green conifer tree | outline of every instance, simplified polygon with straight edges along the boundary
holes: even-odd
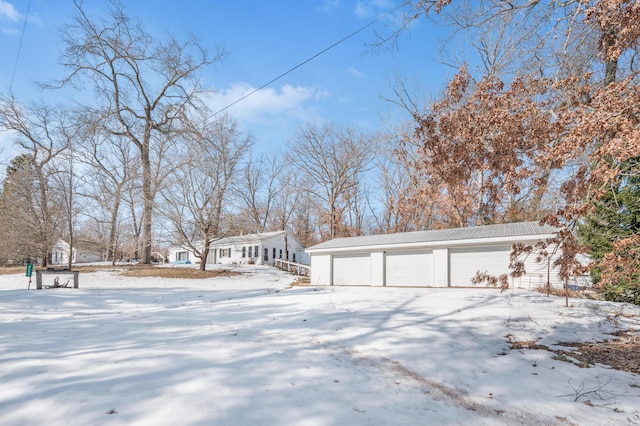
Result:
[[[579,235],[582,243],[589,248],[594,264],[591,274],[594,284],[599,283],[601,276],[600,264],[606,254],[612,251],[614,242],[631,236],[640,234],[640,156],[626,160],[621,168],[621,172],[615,184],[609,187],[603,197],[594,203],[593,209],[579,228]],[[616,295],[625,293],[631,288],[638,287],[638,283],[619,283],[615,288],[607,287],[602,289],[607,299],[617,299]]]

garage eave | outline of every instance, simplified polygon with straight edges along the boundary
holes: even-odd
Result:
[[[541,234],[537,235],[528,235],[508,236],[488,238],[464,239],[457,240],[431,241],[408,243],[386,244],[361,245],[326,248],[312,248],[306,249],[306,252],[312,255],[317,254],[321,254],[371,252],[377,252],[401,250],[412,249],[430,249],[448,247],[456,247],[482,245],[501,244],[510,244],[518,242],[524,243],[531,242],[535,242],[552,238],[556,235],[554,234]]]

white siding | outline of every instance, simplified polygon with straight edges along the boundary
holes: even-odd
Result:
[[[534,252],[527,257],[523,257],[525,265],[526,275],[515,279],[514,285],[518,287],[535,289],[546,285],[548,277],[553,287],[564,288],[562,281],[558,274],[558,269],[552,269],[552,265],[557,256],[554,256],[550,259],[546,259],[539,263],[536,261],[538,257]],[[546,249],[548,253],[552,253],[555,247],[550,247]]]
[[[433,286],[440,287],[445,287],[449,286],[449,279],[448,256],[448,248],[443,248],[439,249],[433,249],[433,274],[434,278],[433,282]]]
[[[413,250],[409,251],[388,252],[386,255],[386,263],[385,267],[386,273],[386,285],[391,286],[433,286],[433,256],[431,250]]]
[[[311,257],[311,285],[331,285],[331,274],[332,256],[329,254],[324,255],[316,254]]]
[[[372,273],[371,280],[371,286],[382,286],[386,285],[384,280],[385,256],[384,252],[379,251],[371,253],[371,269]]]
[[[335,255],[333,258],[333,285],[371,285],[372,281],[371,266],[371,257],[369,253],[360,253],[356,254],[347,254]]]
[[[497,276],[510,273],[509,267],[511,246],[507,245],[500,245],[496,246],[477,246],[461,248],[451,248],[449,251],[449,260],[450,286],[468,286],[473,285],[471,281],[476,275],[478,271],[482,272],[486,272],[490,275]]]

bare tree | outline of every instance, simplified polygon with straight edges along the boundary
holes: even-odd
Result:
[[[63,237],[67,242],[69,246],[69,253],[67,261],[67,267],[71,270],[74,259],[75,241],[75,229],[80,211],[80,206],[76,199],[78,187],[77,183],[78,179],[77,172],[77,160],[74,154],[74,146],[78,144],[79,138],[80,126],[74,123],[70,126],[63,128],[61,132],[62,141],[65,145],[65,149],[60,154],[57,173],[53,175],[59,194],[59,199],[61,211],[65,223]]]
[[[282,154],[277,152],[270,154],[264,154],[248,158],[242,170],[242,177],[234,186],[234,192],[243,205],[245,214],[249,220],[250,232],[263,232],[275,222],[272,217],[279,198],[283,192],[287,191],[288,184],[285,179],[281,179],[286,171],[286,163]],[[286,229],[286,220],[281,229]]]
[[[185,141],[183,164],[174,171],[170,184],[162,193],[164,201],[161,213],[173,226],[180,242],[190,248],[201,261],[200,268],[205,271],[211,242],[223,236],[221,225],[230,186],[234,180],[238,178],[240,163],[253,145],[253,137],[239,130],[238,123],[227,115],[223,115],[211,123],[204,122],[196,137]]]
[[[379,38],[379,46],[392,41],[394,46],[399,34],[409,28],[412,21],[427,16],[447,26],[448,30],[447,44],[458,41],[475,47],[478,58],[483,65],[482,74],[505,79],[506,75],[537,75],[542,78],[560,78],[592,72],[604,86],[618,79],[637,72],[638,38],[640,31],[635,23],[640,15],[636,0],[570,0],[566,1],[548,0],[535,1],[525,0],[461,0],[449,6],[450,0],[412,0],[407,3],[406,13],[398,25],[390,28],[388,35]],[[456,69],[468,61],[468,57],[452,64]]]
[[[295,234],[303,246],[307,247],[320,242],[321,235],[320,230],[320,211],[327,206],[321,205],[313,194],[302,189],[305,186],[302,178],[302,184],[296,191],[292,193],[290,208],[286,206],[287,210],[283,210],[283,218],[287,217],[286,223],[290,223],[289,227]]]
[[[86,119],[84,123],[85,131],[83,140],[77,145],[75,153],[78,158],[90,172],[84,174],[84,181],[87,189],[81,194],[86,198],[90,199],[98,208],[94,211],[90,211],[86,213],[96,225],[107,224],[107,239],[106,244],[107,258],[115,264],[117,247],[122,228],[121,222],[123,217],[122,205],[125,200],[125,192],[128,185],[140,178],[140,162],[127,138],[121,136],[105,134],[100,127],[96,127],[91,119]]]
[[[368,170],[375,155],[374,138],[351,128],[341,127],[329,124],[319,125],[309,124],[302,128],[288,141],[289,159],[308,179],[304,189],[314,195],[328,206],[326,221],[328,227],[327,238],[335,238],[342,223],[340,202],[346,202],[345,197],[355,194],[356,189],[361,181],[360,177]]]
[[[56,240],[60,236],[62,215],[62,209],[59,191],[51,185],[57,181],[51,178],[59,172],[56,163],[61,153],[68,147],[65,138],[66,127],[69,123],[63,109],[50,107],[45,105],[35,105],[23,107],[12,98],[5,98],[0,103],[0,130],[12,132],[15,136],[15,141],[25,154],[16,165],[16,170],[9,176],[4,189],[5,207],[12,218],[15,228],[24,231],[14,243],[30,246],[35,241],[35,254],[41,257],[42,265],[46,266],[50,261],[49,256]]]
[[[163,40],[154,39],[144,28],[140,21],[132,20],[119,4],[114,3],[106,20],[98,21],[87,14],[81,3],[76,2],[76,16],[61,32],[63,48],[62,62],[69,72],[59,85],[83,85],[86,81],[94,87],[98,106],[86,106],[87,110],[100,118],[105,132],[111,135],[126,138],[137,150],[142,169],[142,191],[143,203],[142,226],[142,263],[150,263],[152,240],[152,218],[155,198],[153,176],[154,141],[160,143],[183,131],[187,120],[186,111],[194,105],[202,91],[198,83],[197,74],[206,66],[221,59],[222,51],[218,51],[212,60],[195,39],[182,42],[170,36]],[[162,156],[157,155],[156,167],[162,163]]]

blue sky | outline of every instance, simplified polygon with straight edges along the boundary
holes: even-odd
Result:
[[[121,0],[129,15],[142,19],[151,34],[160,36],[167,31],[180,38],[192,33],[212,53],[218,45],[228,53],[222,62],[206,70],[202,77],[206,85],[214,89],[213,105],[223,107],[295,66],[399,5],[402,0],[274,0],[270,1],[180,0]],[[436,93],[454,71],[438,62],[437,30],[423,17],[413,25],[410,32],[402,35],[398,50],[386,49],[373,53],[370,44],[375,40],[374,31],[385,32],[394,18],[390,16],[363,31],[231,108],[228,112],[237,119],[242,127],[255,136],[258,150],[275,151],[301,126],[308,122],[330,122],[375,131],[382,126],[381,115],[390,106],[381,99],[381,94],[391,92],[389,83],[398,71],[408,78],[420,80],[423,86]],[[79,96],[72,92],[41,92],[34,83],[51,81],[64,76],[64,70],[58,65],[59,49],[57,30],[70,20],[74,7],[71,0],[0,0],[0,95],[12,93],[21,103],[44,99],[51,102],[61,102]],[[99,16],[108,10],[107,0],[87,0],[85,6],[91,16]],[[7,147],[7,135],[0,135],[0,143]],[[8,149],[1,159],[6,161]]]

